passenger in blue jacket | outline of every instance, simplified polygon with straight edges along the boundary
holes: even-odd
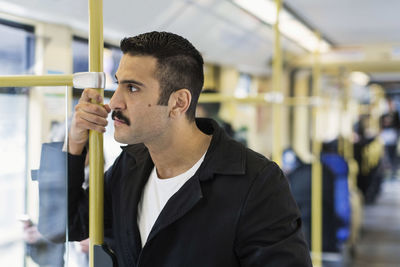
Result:
[[[70,131],[68,144],[69,160],[69,232],[71,240],[82,240],[88,237],[88,192],[81,187],[84,177],[85,144],[88,138],[88,129],[104,132],[108,113],[112,112],[115,128],[114,139],[126,145],[110,169],[105,174],[105,234],[116,254],[119,266],[162,267],[224,267],[247,266],[296,267],[311,266],[309,253],[302,234],[300,214],[292,196],[286,179],[276,164],[228,137],[215,121],[208,119],[195,119],[196,104],[203,85],[203,58],[189,41],[175,34],[164,32],[150,32],[121,40],[122,57],[116,76],[118,87],[109,104],[103,106],[92,104],[91,100],[102,101],[101,96],[93,89],[85,89],[75,110]]]

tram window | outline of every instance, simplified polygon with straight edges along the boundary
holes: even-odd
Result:
[[[0,71],[1,75],[25,74],[32,73],[33,69],[32,69],[34,61],[34,46],[33,27],[0,20],[0,36],[2,36],[0,44],[0,63]]]
[[[0,201],[1,205],[0,212],[0,266],[23,266],[23,258],[24,248],[22,238],[22,225],[17,222],[18,216],[24,213],[25,205],[25,177],[27,176],[26,163],[27,130],[28,92],[27,88],[0,88],[0,146],[2,150],[0,154]],[[0,20],[0,35],[2,38],[0,44],[0,75],[26,74],[32,72],[34,49],[33,27],[25,25],[21,25],[11,22]]]
[[[114,81],[115,80],[114,76],[118,68],[119,62],[122,56],[122,53],[118,47],[106,44],[105,44],[104,48],[103,61],[104,72],[106,73],[106,83],[105,96],[111,97],[113,92],[116,88]],[[87,72],[89,68],[88,65],[88,40],[78,37],[74,37],[72,46],[73,52],[73,72]],[[81,91],[82,90],[76,89],[74,91],[74,96],[80,95]]]
[[[243,73],[241,73],[239,77],[238,83],[234,93],[236,97],[246,97],[250,94],[251,86],[251,82],[252,80],[250,75]]]

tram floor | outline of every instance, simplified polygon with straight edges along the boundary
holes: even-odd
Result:
[[[385,181],[382,185],[382,191],[375,204],[365,206],[364,211],[364,218],[362,228],[361,237],[355,248],[355,255],[348,267],[400,267],[400,179],[393,181]]]

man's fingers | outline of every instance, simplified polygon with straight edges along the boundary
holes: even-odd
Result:
[[[85,102],[81,102],[83,103],[79,103],[75,108],[76,113],[77,112],[81,111],[99,116],[104,117],[102,118],[107,118],[109,112],[105,106]]]
[[[76,114],[76,122],[77,126],[86,128],[88,128],[84,126],[87,126],[89,122],[89,124],[94,124],[94,127],[99,126],[103,127],[107,126],[108,122],[106,118],[98,116],[98,115],[81,111],[78,111]]]
[[[106,128],[103,126],[95,124],[91,122],[87,121],[83,119],[81,119],[79,123],[79,126],[88,130],[94,130],[98,132],[103,133],[106,131]]]
[[[91,102],[91,100],[95,100],[98,103],[102,103],[102,99],[103,100],[100,94],[97,90],[89,88],[86,88],[82,93],[81,97],[79,102]]]
[[[108,113],[111,112],[111,109],[109,105],[108,104],[104,104],[104,107]]]
[[[85,89],[83,92],[78,104],[76,105],[72,123],[69,137],[70,141],[69,146],[69,151],[73,154],[80,154],[82,148],[81,144],[85,143],[88,137],[88,133],[87,130],[94,130],[103,134],[106,130],[105,128],[108,124],[107,119],[108,114],[111,110],[108,105],[96,104],[92,103],[92,100],[100,104],[103,100],[100,94],[94,89]],[[75,144],[79,144],[76,147]]]
[[[108,123],[106,119],[100,117],[89,113],[77,113],[76,116],[76,124],[80,129],[93,130],[103,133],[106,131],[106,127]]]

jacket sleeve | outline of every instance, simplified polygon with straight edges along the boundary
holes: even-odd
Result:
[[[264,168],[254,180],[249,191],[240,216],[237,232],[235,251],[239,259],[242,266],[258,266],[301,267],[312,266],[308,249],[301,231],[301,218],[296,204],[290,192],[288,183],[282,172],[275,163],[270,163]]]
[[[68,221],[69,241],[79,241],[85,239],[89,236],[89,189],[84,190],[82,187],[84,180],[84,170],[86,151],[81,155],[74,155],[68,154]]]
[[[89,188],[83,189],[82,185],[84,181],[84,174],[86,151],[81,155],[74,155],[68,154],[68,217],[69,241],[79,241],[85,239],[89,236]],[[110,183],[113,165],[110,169],[105,172],[104,176],[104,233],[107,242],[111,242],[112,236],[111,228],[112,228],[112,201],[110,193]]]

